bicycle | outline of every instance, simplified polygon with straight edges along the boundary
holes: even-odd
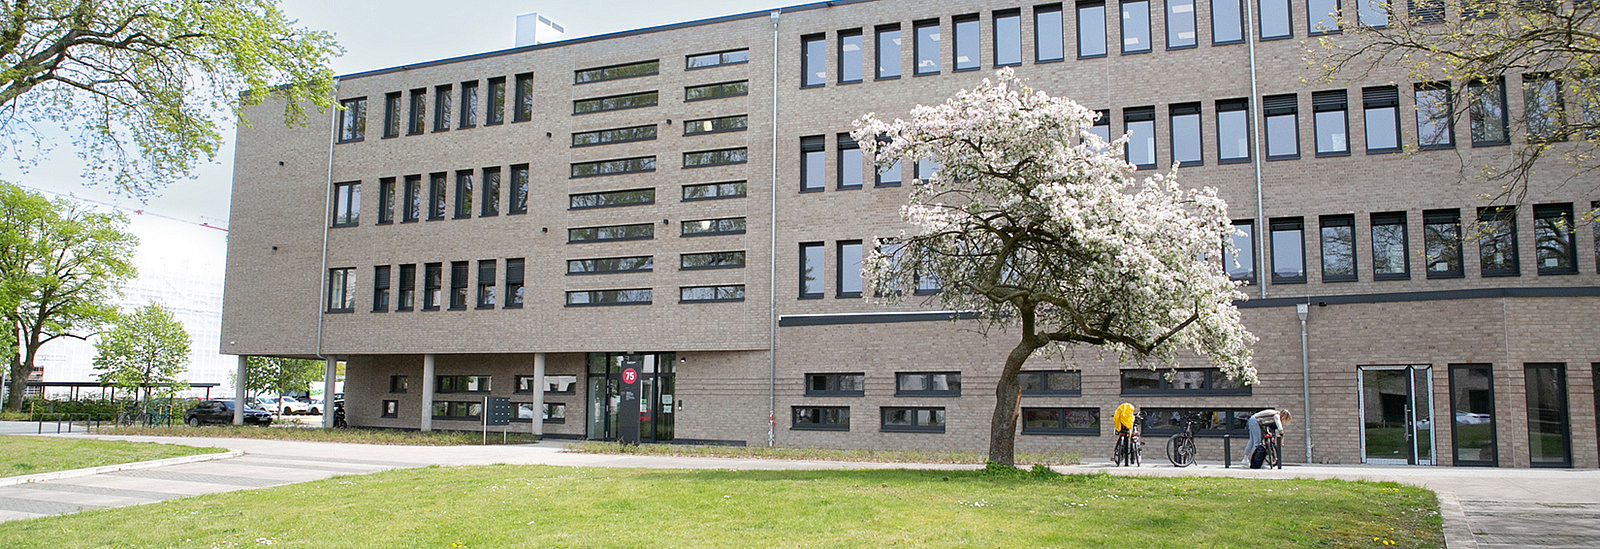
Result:
[[[1172,464],[1177,467],[1187,467],[1195,462],[1197,452],[1194,439],[1194,422],[1186,420],[1184,431],[1170,437],[1167,446],[1167,454]]]
[[[1142,414],[1135,414],[1130,431],[1126,432],[1119,432],[1113,455],[1113,464],[1119,466],[1124,466],[1128,465],[1139,466],[1141,462],[1140,451],[1142,444],[1140,437]]]
[[[1281,435],[1277,433],[1272,429],[1263,429],[1263,445],[1267,450],[1263,464],[1264,468],[1275,468],[1282,469],[1281,452]]]

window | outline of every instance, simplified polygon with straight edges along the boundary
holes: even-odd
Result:
[[[1341,0],[1308,0],[1307,4],[1308,18],[1307,16],[1308,35],[1313,36],[1324,34],[1338,33],[1340,31],[1338,17],[1340,9]]]
[[[792,430],[824,430],[849,431],[849,407],[801,406],[793,406],[792,411]]]
[[[392,177],[380,178],[380,202],[378,206],[378,219],[377,224],[382,225],[392,224],[395,202],[395,187],[396,179]]]
[[[1415,23],[1420,24],[1429,24],[1440,23],[1444,22],[1445,0],[1410,0],[1409,5],[1410,16]]]
[[[1354,221],[1353,215],[1335,215],[1320,218],[1322,280],[1326,282],[1354,281],[1358,279],[1357,269]],[[1376,241],[1379,235],[1374,224],[1374,255],[1379,245]],[[1375,269],[1379,260],[1375,257]]]
[[[1388,20],[1391,3],[1384,0],[1356,0],[1358,24],[1369,27],[1384,27],[1388,25]]]
[[[507,258],[506,265],[505,298],[502,307],[509,309],[522,307],[524,303],[524,280],[525,258]]]
[[[1398,107],[1398,89],[1394,85],[1380,87],[1362,88],[1366,147],[1368,154],[1400,152],[1399,112]]]
[[[544,390],[545,394],[569,395],[575,395],[578,382],[578,375],[545,375],[544,380]],[[535,382],[534,376],[519,375],[514,377],[516,384],[515,393],[525,394],[534,392]]]
[[[1371,214],[1374,275],[1376,280],[1401,280],[1410,278],[1409,265],[1409,240],[1405,212]]]
[[[858,29],[838,31],[838,51],[837,55],[839,60],[838,77],[839,83],[854,83],[863,81],[864,62],[863,53],[864,41],[862,31]]]
[[[913,22],[914,36],[914,56],[915,60],[914,75],[923,75],[938,74],[940,70],[940,29],[938,19]]]
[[[707,68],[725,65],[742,64],[748,62],[748,49],[741,49],[721,52],[691,55],[686,57],[686,70],[691,70]]]
[[[429,199],[429,210],[428,221],[444,219],[446,208],[446,174],[441,172],[430,174]]]
[[[1461,243],[1460,216],[1459,210],[1427,210],[1423,211],[1425,256],[1427,276],[1429,279],[1462,277],[1464,272],[1461,253]]]
[[[903,180],[902,164],[900,160],[896,160],[895,162],[880,170],[875,169],[875,187],[896,187],[900,186]]]
[[[645,61],[579,70],[575,71],[574,85],[578,85],[606,81],[655,75],[659,73],[659,60]]]
[[[423,311],[435,311],[439,309],[441,300],[442,276],[442,263],[424,263],[424,280]]]
[[[1100,436],[1100,423],[1099,410],[1095,408],[1043,408],[1023,407],[1021,411],[1021,434],[1026,435],[1057,435]]]
[[[656,158],[652,156],[573,163],[570,166],[570,177],[575,178],[605,176],[655,171]]]
[[[416,280],[416,264],[404,264],[399,266],[398,282],[399,286],[396,297],[396,312],[412,311],[414,307]]]
[[[485,117],[485,125],[498,125],[504,123],[506,88],[506,81],[504,77],[497,77],[488,79],[488,86],[487,105]]]
[[[398,418],[398,401],[394,400],[382,400],[382,407],[381,417],[386,418]]]
[[[652,304],[652,291],[648,288],[642,289],[628,289],[573,291],[566,292],[566,306],[644,305]]]
[[[459,127],[464,129],[475,127],[477,122],[478,100],[478,93],[479,85],[477,81],[461,82],[461,93],[460,106],[461,110],[459,123]]]
[[[1194,395],[1198,394],[1243,396],[1252,394],[1251,387],[1227,378],[1219,369],[1192,369],[1186,368],[1167,370],[1151,370],[1150,369],[1126,369],[1121,371],[1121,394],[1125,396],[1148,395]]]
[[[342,312],[354,312],[353,302],[355,286],[353,278],[353,268],[336,268],[329,269],[327,293],[327,312],[333,313]]]
[[[469,264],[465,261],[456,261],[451,263],[450,282],[450,295],[449,310],[462,310],[466,309],[468,286],[468,272]]]
[[[341,143],[360,141],[364,139],[367,103],[367,98],[346,99],[340,102],[341,107],[337,130],[338,140]]]
[[[1247,162],[1250,156],[1250,147],[1248,130],[1249,122],[1248,100],[1243,99],[1222,100],[1216,103],[1217,111],[1217,123],[1219,164]]]
[[[1102,57],[1107,54],[1106,25],[1106,14],[1104,0],[1080,0],[1077,4],[1077,19],[1078,53],[1079,58]]]
[[[1600,201],[1596,201],[1591,204],[1592,209],[1589,215],[1591,220],[1590,223],[1592,227],[1594,239],[1594,249],[1596,260],[1596,266],[1597,272],[1600,272]]]
[[[680,256],[680,270],[693,270],[739,268],[745,267],[745,251],[729,251],[723,252],[685,253]]]
[[[452,85],[442,85],[435,88],[434,103],[433,131],[436,132],[448,131],[450,129],[452,105]]]
[[[1315,91],[1312,96],[1316,139],[1316,156],[1343,156],[1349,154],[1348,135],[1347,97],[1345,90]],[[1269,157],[1280,152],[1275,152],[1269,140]],[[1269,111],[1268,132],[1274,131],[1271,120]]]
[[[658,91],[653,91],[579,100],[574,100],[574,115],[657,106],[658,100]]]
[[[424,88],[410,90],[409,103],[409,112],[407,134],[412,135],[422,134],[425,131],[426,101],[427,90]]]
[[[1449,81],[1415,84],[1416,121],[1418,144],[1420,149],[1440,149],[1453,148],[1455,144],[1453,129],[1454,117],[1451,87]]]
[[[1195,0],[1166,0],[1166,32],[1168,49],[1189,48],[1197,45]]]
[[[455,204],[454,219],[460,219],[470,218],[472,209],[474,174],[472,170],[460,170],[456,172],[455,195]]]
[[[569,210],[614,207],[655,204],[655,188],[640,189],[587,193],[569,195]]]
[[[800,192],[811,192],[820,191],[825,188],[824,178],[825,174],[825,138],[821,136],[801,137],[801,161]]]
[[[389,393],[406,393],[408,390],[408,376],[404,375],[391,375]]]
[[[421,179],[420,175],[411,175],[404,178],[404,189],[402,222],[415,222],[419,220],[420,216],[422,194],[421,191]]]
[[[1125,131],[1130,135],[1126,150],[1126,160],[1140,169],[1152,169],[1156,167],[1156,139],[1154,130],[1155,124],[1154,120],[1155,114],[1154,107],[1126,108],[1124,114]]]
[[[533,108],[533,79],[531,73],[523,73],[514,76],[513,105],[513,122],[523,122],[531,120]]]
[[[571,147],[580,147],[653,140],[657,138],[657,125],[648,125],[590,131],[574,133],[571,136]],[[684,131],[689,132],[687,123]]]
[[[1269,96],[1263,97],[1263,107],[1265,114],[1267,159],[1271,160],[1299,158],[1297,100],[1294,94],[1285,95]]]
[[[823,297],[824,285],[822,271],[824,267],[824,247],[822,243],[800,243],[799,283],[801,299],[815,299]]]
[[[826,51],[825,36],[821,34],[802,36],[802,88],[819,87],[825,85],[827,75],[826,62]]]
[[[496,260],[480,260],[478,263],[476,308],[481,309],[493,309],[496,304],[496,291],[497,287],[496,272],[497,264]]]
[[[805,397],[864,396],[864,373],[811,373],[805,375]]]
[[[994,53],[994,63],[996,67],[1021,65],[1022,59],[1021,20],[1021,10],[1014,10],[998,11],[993,14]]]
[[[1468,88],[1469,114],[1473,147],[1508,144],[1506,102],[1504,83],[1501,78],[1489,83],[1480,81],[1470,82]]]
[[[977,70],[980,66],[979,40],[980,26],[979,18],[977,14],[952,17],[953,29],[953,71],[962,71]]]
[[[1564,110],[1559,80],[1548,74],[1525,74],[1523,87],[1524,95],[1524,112],[1529,140],[1541,142],[1563,141],[1567,138],[1562,134],[1564,123]]]
[[[1018,373],[1018,382],[1022,396],[1081,396],[1081,372],[1073,371],[1024,371]]]
[[[960,396],[961,388],[961,374],[957,372],[934,372],[930,373],[896,373],[896,397],[929,396],[952,397]]]
[[[1533,206],[1536,257],[1539,275],[1577,274],[1576,254],[1577,244],[1574,228],[1573,205],[1569,204],[1546,204]]]
[[[492,376],[486,375],[440,375],[435,377],[435,393],[451,393],[478,392],[487,393],[491,391]]]
[[[886,432],[918,432],[941,433],[945,432],[945,409],[941,407],[924,407],[920,408],[902,407],[884,407],[880,409],[881,419],[880,430]]]
[[[434,401],[433,406],[433,419],[444,420],[471,420],[476,421],[481,419],[483,403],[479,401],[468,401],[464,402],[454,401]]]
[[[1245,0],[1211,0],[1212,35],[1213,44],[1217,45],[1243,42],[1244,12],[1242,4]]]
[[[681,236],[707,236],[741,234],[745,233],[746,223],[744,217],[685,221],[681,222]]]
[[[501,170],[497,167],[483,168],[483,180],[482,199],[479,217],[491,217],[499,215]]]
[[[687,152],[683,154],[683,168],[692,168],[742,164],[746,162],[748,157],[747,149],[743,147],[735,148],[705,151]]]
[[[391,267],[386,265],[374,267],[374,288],[372,304],[372,312],[387,312],[389,307],[389,299],[391,275]]]
[[[1449,382],[1450,389],[1449,409],[1453,411],[1453,420],[1450,425],[1455,465],[1497,466],[1496,404],[1492,366],[1488,364],[1449,364]]]
[[[508,215],[524,214],[527,210],[527,200],[529,189],[529,170],[526,164],[511,166],[512,179],[509,194]]]
[[[1234,220],[1233,225],[1237,233],[1230,235],[1231,251],[1225,245],[1223,256],[1223,267],[1232,280],[1241,280],[1251,284],[1255,283],[1254,241],[1255,237],[1254,224],[1252,220]]]
[[[622,257],[587,259],[576,259],[567,261],[567,275],[573,275],[648,272],[653,270],[653,256],[631,256]]]
[[[875,54],[876,60],[876,79],[889,79],[901,77],[902,68],[901,30],[898,24],[880,26],[875,29],[877,46]]]
[[[680,303],[742,302],[745,298],[745,287],[741,284],[735,285],[693,286],[680,288]]]
[[[1270,230],[1273,268],[1272,279],[1273,284],[1297,284],[1306,282],[1305,264],[1303,249],[1304,245],[1303,224],[1302,217],[1274,219],[1270,221]]]
[[[838,270],[836,274],[836,297],[843,298],[855,298],[861,296],[862,288],[861,268],[862,256],[861,240],[841,241],[837,243]]]
[[[685,185],[682,189],[682,201],[688,201],[724,199],[731,198],[737,198],[746,196],[746,181],[734,181],[732,182],[712,183]]]
[[[685,101],[689,102],[748,95],[748,80],[685,87]]]
[[[358,224],[360,207],[360,182],[355,182],[335,183],[333,191],[333,227],[339,227],[354,226]]]
[[[856,141],[847,133],[839,133],[837,137],[837,174],[836,189],[862,189],[864,171],[862,151]]]
[[[1149,2],[1145,0],[1130,1],[1124,0],[1121,4],[1121,20],[1122,54],[1147,52],[1151,50],[1151,38]]]
[[[384,138],[391,138],[399,136],[402,122],[401,106],[402,96],[401,92],[392,92],[385,95],[385,113],[383,135]]]
[[[1203,165],[1203,158],[1201,128],[1201,107],[1199,103],[1188,103],[1186,104],[1174,104],[1169,107],[1170,119],[1170,132],[1173,161],[1184,166]]]
[[[1258,5],[1260,12],[1260,33],[1261,39],[1266,40],[1293,37],[1289,0],[1260,0]]]
[[[727,132],[746,131],[748,123],[747,115],[730,116],[684,121],[683,126],[683,135],[688,136]]]
[[[649,223],[635,224],[574,228],[569,229],[569,243],[596,242],[646,239],[653,239],[653,225]]]
[[[938,162],[932,159],[924,158],[917,161],[914,167],[914,174],[916,178],[922,181],[929,181],[936,177],[939,170]]]
[[[556,424],[565,423],[566,403],[552,403],[546,402],[543,406],[540,417],[542,422],[548,424]],[[523,422],[531,422],[535,416],[532,403],[522,402],[513,403],[516,408],[516,414],[510,421]]]
[[[1479,208],[1478,214],[1481,273],[1484,277],[1518,276],[1520,267],[1517,248],[1515,210],[1510,206]]]
[[[1035,54],[1036,62],[1042,63],[1047,62],[1060,61],[1064,59],[1064,22],[1061,4],[1052,4],[1045,6],[1039,6],[1034,9]]]

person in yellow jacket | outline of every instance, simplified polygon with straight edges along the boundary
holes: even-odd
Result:
[[[1113,415],[1113,422],[1115,433],[1120,434],[1127,433],[1131,433],[1136,411],[1135,407],[1130,403],[1124,402],[1117,407]]]

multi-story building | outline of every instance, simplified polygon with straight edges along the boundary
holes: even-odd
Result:
[[[1320,26],[1303,0],[1263,0],[1247,12],[1238,0],[1187,0],[1021,4],[974,0],[882,2],[842,0],[544,44],[348,75],[338,79],[342,111],[298,129],[266,123],[239,129],[222,341],[224,353],[326,357],[346,361],[349,423],[392,428],[477,429],[485,396],[510,397],[526,429],[555,436],[615,439],[633,405],[618,387],[627,369],[640,376],[639,415],[644,441],[984,450],[998,369],[1012,343],[1003,332],[985,339],[929,300],[888,308],[863,301],[858,267],[863,247],[900,232],[899,207],[927,164],[876,172],[846,133],[866,112],[902,117],[1010,66],[1037,88],[1102,110],[1101,134],[1133,133],[1128,160],[1153,173],[1181,162],[1184,183],[1219,187],[1244,234],[1236,277],[1249,281],[1243,319],[1260,340],[1254,349],[1260,384],[1241,387],[1198,362],[1158,373],[1080,349],[1063,362],[1037,356],[1026,368],[1019,451],[1110,454],[1110,410],[1125,400],[1143,407],[1147,436],[1173,433],[1182,417],[1201,420],[1201,459],[1221,459],[1221,435],[1242,436],[1245,414],[1271,406],[1296,412],[1285,455],[1317,462],[1596,467],[1600,288],[1595,232],[1576,216],[1594,206],[1593,186],[1536,183],[1521,204],[1498,208],[1479,197],[1494,187],[1472,180],[1471,167],[1506,160],[1533,76],[1517,74],[1490,84],[1414,81],[1403,71],[1376,71],[1351,82],[1311,84],[1301,49]],[[1451,117],[1446,99],[1465,88],[1486,89],[1472,117]]]

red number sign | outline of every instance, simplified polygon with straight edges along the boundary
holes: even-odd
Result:
[[[622,371],[622,379],[625,384],[634,384],[637,380],[637,372],[631,368],[627,368]]]

